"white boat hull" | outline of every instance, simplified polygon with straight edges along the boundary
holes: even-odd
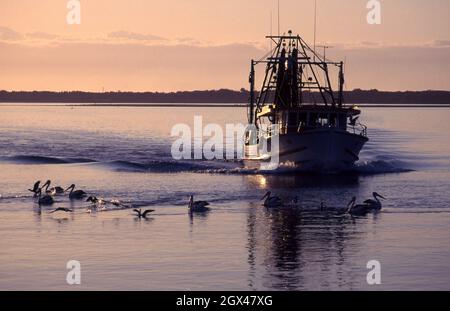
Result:
[[[317,129],[299,133],[285,134],[279,136],[279,168],[290,167],[303,171],[328,172],[336,172],[351,169],[356,161],[359,160],[359,153],[364,145],[369,140],[364,136],[350,133],[342,130],[331,128],[325,129]],[[254,152],[256,146],[246,146],[246,151],[244,161],[246,167],[259,169],[261,162],[270,161],[270,158],[264,161],[264,156],[254,154],[250,155],[252,147]]]

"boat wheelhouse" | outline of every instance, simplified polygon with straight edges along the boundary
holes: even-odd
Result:
[[[348,106],[344,104],[343,94],[344,80],[344,62],[333,62],[318,54],[298,35],[293,35],[290,31],[287,36],[267,36],[276,46],[263,60],[251,61],[250,84],[250,100],[248,108],[248,121],[252,125],[246,135],[244,151],[244,161],[247,167],[253,167],[276,157],[280,165],[289,165],[301,170],[327,172],[333,172],[349,169],[359,158],[359,152],[368,140],[366,127],[358,121],[361,111],[356,105]],[[255,91],[256,69],[257,64],[265,64],[265,74],[260,92]],[[338,73],[337,92],[331,83],[330,74],[333,70]],[[278,148],[273,148],[274,136],[276,134]]]

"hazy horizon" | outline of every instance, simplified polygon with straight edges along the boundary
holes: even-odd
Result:
[[[18,0],[0,3],[0,84],[1,90],[30,91],[69,91],[73,90],[99,92],[103,91],[166,92],[248,88],[249,60],[261,58],[267,51],[270,43],[264,38],[270,31],[270,16],[272,15],[272,32],[277,33],[276,0],[214,1],[152,0],[81,2],[81,25],[66,24],[67,1],[43,0],[37,5],[32,0]],[[382,1],[382,25],[369,25],[366,20],[367,0],[318,0],[317,45],[333,46],[327,52],[327,57],[346,61],[346,89],[375,89],[386,91],[450,90],[450,19],[450,1],[444,0],[421,1],[413,0]],[[314,0],[281,0],[281,33],[291,29],[313,45]]]

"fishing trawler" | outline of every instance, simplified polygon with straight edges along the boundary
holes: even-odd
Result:
[[[292,167],[302,171],[335,172],[351,169],[359,157],[359,153],[367,140],[367,128],[358,121],[361,110],[355,105],[348,106],[344,104],[343,92],[344,82],[344,63],[331,61],[317,53],[298,35],[293,35],[290,30],[287,35],[267,36],[275,47],[259,61],[251,60],[250,83],[250,98],[248,108],[248,119],[250,126],[246,132],[244,150],[244,162],[246,167],[254,168],[277,158],[278,167]],[[265,74],[260,92],[255,91],[256,72],[255,67],[260,64],[265,64]],[[337,82],[334,91],[330,76],[332,72],[336,72]],[[275,137],[277,141],[277,148],[273,148]]]

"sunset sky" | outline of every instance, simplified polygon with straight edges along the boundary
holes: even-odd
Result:
[[[81,0],[81,25],[66,24],[67,0],[0,0],[0,89],[13,90],[46,90],[127,91],[167,91],[228,88],[233,89],[248,88],[248,68],[251,57],[257,59],[264,55],[269,46],[264,36],[270,33],[270,17],[272,13],[273,33],[277,32],[277,0]],[[450,0],[382,0],[382,25],[369,25],[366,20],[367,0],[318,0],[317,43],[333,46],[327,53],[328,57],[346,60],[347,89],[415,90],[434,89],[450,90]],[[314,0],[281,0],[281,32],[291,29],[312,44],[313,36]]]

